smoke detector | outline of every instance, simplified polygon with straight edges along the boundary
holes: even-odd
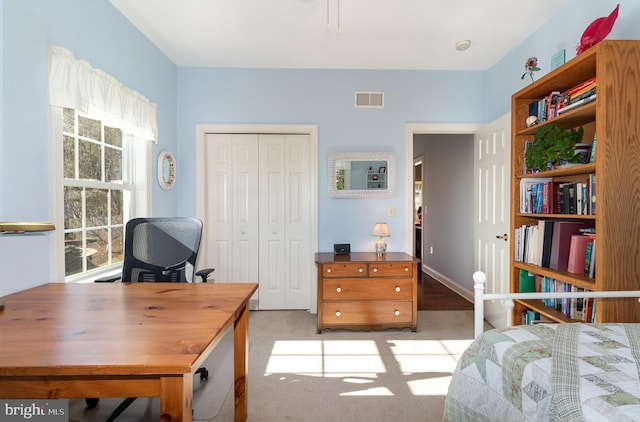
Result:
[[[471,45],[471,41],[469,40],[460,40],[462,41],[458,41],[455,45],[455,47],[457,51],[463,51],[467,50],[470,46]]]

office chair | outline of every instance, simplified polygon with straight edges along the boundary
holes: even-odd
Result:
[[[120,279],[124,282],[195,282],[197,277],[201,277],[202,281],[206,283],[213,268],[194,271],[202,233],[202,222],[194,218],[179,218],[159,217],[155,218],[133,218],[126,225],[125,234],[124,257],[122,275],[99,278],[95,282],[113,282]],[[131,397],[124,400],[111,414],[105,421],[114,421],[136,398]],[[208,370],[202,366],[195,371],[203,381],[208,378]],[[88,408],[94,408],[100,399],[94,398],[85,399]]]

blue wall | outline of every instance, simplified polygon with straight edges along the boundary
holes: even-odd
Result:
[[[2,107],[0,153],[0,184],[0,221],[51,221],[49,106],[48,95],[49,45],[57,45],[70,49],[77,59],[85,59],[95,68],[104,70],[125,85],[141,93],[158,105],[159,143],[154,148],[155,154],[163,147],[175,152],[177,101],[176,91],[177,67],[133,26],[106,0],[4,0],[2,16]],[[28,236],[0,235],[0,294],[22,289],[50,281],[50,236],[46,234]],[[154,183],[154,212],[176,213],[176,192],[172,191],[165,193]]]
[[[83,59],[112,75],[125,85],[140,92],[158,105],[159,143],[154,146],[154,158],[162,148],[177,153],[177,188],[164,192],[154,182],[153,211],[155,215],[193,215],[195,211],[194,185],[195,123],[252,123],[317,124],[319,128],[319,250],[329,250],[332,243],[343,240],[370,245],[372,223],[379,219],[388,220],[393,237],[387,239],[391,250],[403,250],[405,241],[404,234],[404,178],[398,177],[397,197],[386,200],[329,200],[327,193],[327,160],[329,152],[350,151],[391,151],[397,154],[396,176],[405,174],[404,127],[406,123],[476,123],[491,122],[509,110],[511,94],[529,83],[520,79],[526,58],[537,55],[541,69],[536,78],[548,72],[551,55],[566,48],[568,60],[575,55],[575,47],[583,30],[595,18],[606,15],[620,2],[620,15],[609,39],[638,39],[640,34],[640,3],[635,0],[575,0],[528,39],[487,71],[394,71],[178,68],[105,0],[5,0],[0,4],[1,34],[0,91],[3,97],[0,112],[0,221],[47,221],[51,220],[49,179],[50,141],[47,98],[48,46],[57,45],[70,49],[78,59]],[[49,235],[9,236],[0,236],[0,295],[51,281]],[[385,109],[354,109],[355,90],[385,91]],[[389,205],[396,206],[396,217],[390,220],[385,214]]]
[[[180,160],[183,166],[193,166],[195,149],[195,125],[199,123],[259,123],[318,124],[319,251],[331,251],[333,243],[352,243],[352,250],[369,250],[372,246],[371,230],[375,221],[386,221],[389,225],[392,236],[386,239],[390,250],[404,251],[405,233],[405,195],[404,174],[409,163],[405,163],[405,124],[409,122],[486,122],[486,72],[457,71],[275,70],[180,68],[178,72],[178,130],[180,134]],[[328,197],[327,166],[329,152],[394,152],[396,156],[396,185],[396,196],[389,199],[332,199]],[[178,182],[180,213],[187,215],[195,214],[194,172],[180,175]],[[354,91],[384,91],[386,106],[382,109],[355,109]],[[395,206],[396,218],[387,217],[388,206]]]

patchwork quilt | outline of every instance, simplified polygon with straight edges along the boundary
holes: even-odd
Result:
[[[487,331],[477,338],[464,353],[459,361],[451,382],[445,404],[444,421],[574,421],[640,421],[640,324],[598,324],[568,323],[564,324],[538,324]]]

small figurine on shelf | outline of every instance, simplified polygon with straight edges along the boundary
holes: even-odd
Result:
[[[524,79],[527,74],[529,75],[532,81],[534,81],[533,74],[534,71],[538,71],[541,69],[537,67],[537,63],[538,59],[535,57],[531,57],[529,58],[528,58],[525,64],[525,69],[526,69],[525,73],[521,76],[521,79]]]

